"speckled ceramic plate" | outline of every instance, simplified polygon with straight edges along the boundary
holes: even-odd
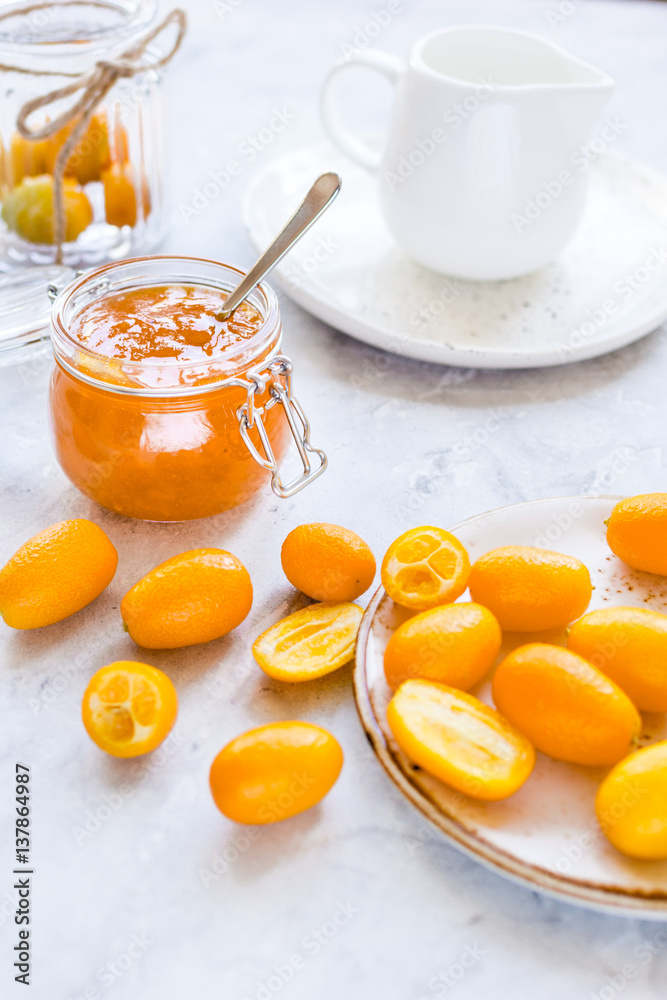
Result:
[[[575,903],[624,915],[667,920],[667,862],[640,862],[624,857],[610,845],[599,829],[594,812],[594,799],[599,782],[608,769],[591,769],[558,762],[540,754],[532,776],[515,795],[499,803],[480,803],[461,795],[412,765],[399,750],[386,723],[386,708],[391,694],[383,674],[383,652],[391,633],[409,614],[397,607],[380,587],[366,611],[358,637],[355,672],[355,696],[361,720],[380,762],[399,789],[454,845],[499,873],[537,890]],[[463,522],[452,530],[466,546],[472,559],[499,545],[524,544],[548,547],[576,556],[589,567],[595,588],[590,609],[619,605],[649,607],[667,613],[667,579],[632,570],[613,555],[606,545],[604,523],[618,497],[580,497],[542,500],[498,509]],[[667,738],[666,716],[644,714],[642,743]],[[471,692],[492,705],[488,677]],[[513,635],[500,654],[537,636]],[[564,634],[550,634],[553,641],[564,642]]]
[[[576,238],[553,264],[527,277],[501,282],[471,282],[445,278],[414,263],[397,248],[382,221],[377,201],[375,179],[326,145],[292,152],[272,163],[252,181],[245,200],[244,219],[256,249],[263,250],[287,220],[318,173],[335,168],[344,177],[341,195],[323,218],[287,256],[272,278],[298,303],[324,321],[354,337],[398,354],[442,364],[479,368],[526,368],[560,364],[602,355],[627,344],[655,329],[667,318],[667,178],[644,165],[608,153],[590,166],[589,206]]]

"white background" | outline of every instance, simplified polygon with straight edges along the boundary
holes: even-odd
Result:
[[[512,885],[465,858],[433,833],[399,796],[373,757],[355,715],[348,668],[308,686],[282,687],[263,676],[249,654],[252,638],[290,607],[294,595],[281,574],[278,550],[287,531],[304,520],[345,523],[366,538],[379,556],[396,535],[415,523],[450,525],[465,517],[516,500],[590,492],[621,493],[663,489],[667,348],[661,331],[616,354],[568,368],[499,373],[441,368],[384,355],[329,329],[283,298],[285,346],[297,365],[296,390],[313,421],[313,441],[331,457],[328,474],[292,501],[279,501],[268,492],[231,514],[188,525],[147,525],[106,514],[76,492],[55,463],[47,435],[45,365],[0,370],[0,470],[2,489],[0,560],[37,530],[64,517],[91,517],[104,527],[120,551],[119,573],[104,596],[74,619],[35,634],[18,634],[1,625],[0,788],[9,804],[16,758],[31,764],[34,782],[34,982],[29,991],[11,983],[11,916],[12,813],[5,810],[0,845],[0,994],[39,1000],[182,1000],[382,998],[388,1000],[507,997],[541,1000],[665,996],[667,936],[656,938],[662,926],[583,912]],[[168,158],[174,174],[173,226],[165,249],[248,265],[254,257],[241,225],[241,198],[253,172],[280,152],[323,139],[317,115],[317,89],[327,67],[350,45],[364,43],[365,26],[386,3],[355,0],[230,0],[187,3],[192,29],[172,69],[172,126]],[[629,123],[617,147],[667,171],[667,5],[641,0],[559,4],[571,14],[555,25],[546,16],[560,3],[531,0],[408,0],[374,43],[402,54],[419,34],[450,23],[488,21],[536,30],[613,75],[618,86],[611,110]],[[340,781],[321,806],[294,820],[261,830],[252,841],[216,811],[206,787],[210,761],[228,739],[252,725],[296,716],[329,726],[344,746],[346,761]],[[233,636],[204,647],[166,653],[139,652],[122,631],[117,605],[126,589],[157,562],[185,549],[208,545],[230,548],[251,571],[257,597],[251,614]],[[167,752],[141,767],[106,757],[91,743],[80,724],[80,700],[88,677],[99,666],[120,658],[141,658],[165,669],[178,687],[182,710]],[[276,108],[296,117],[187,225],[179,208],[271,120]],[[355,92],[359,122],[380,123],[370,105],[388,98],[380,83],[359,79]],[[451,989],[443,980],[467,948],[477,958]],[[227,849],[228,870],[205,887],[201,874]],[[322,947],[311,936],[337,916],[341,925]],[[297,955],[299,967],[284,986],[276,971]],[[105,818],[88,838],[79,832],[97,811]],[[135,934],[144,944],[129,965],[124,957]]]

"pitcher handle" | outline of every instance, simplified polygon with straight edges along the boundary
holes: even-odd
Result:
[[[380,50],[371,49],[367,50],[354,50],[336,63],[327,74],[322,86],[320,98],[321,117],[325,128],[333,142],[352,160],[370,172],[376,172],[381,165],[382,154],[354,135],[344,124],[337,104],[334,99],[331,86],[335,77],[346,68],[355,65],[372,69],[378,72],[394,85],[405,65],[402,59]]]

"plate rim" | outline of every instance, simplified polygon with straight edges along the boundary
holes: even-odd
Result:
[[[594,883],[574,880],[567,876],[549,872],[477,837],[464,829],[458,821],[442,812],[433,802],[424,789],[411,782],[390,751],[372,708],[368,688],[365,682],[365,670],[369,639],[375,615],[387,592],[381,584],[374,593],[364,613],[356,640],[353,675],[354,699],[361,725],[375,755],[389,778],[403,795],[451,845],[473,860],[503,877],[528,889],[571,904],[609,914],[659,921],[667,921],[667,892],[654,896],[638,891],[603,887]],[[621,495],[598,494],[594,496],[584,495],[549,497],[503,505],[466,518],[447,530],[454,532],[489,515],[513,509],[549,504],[555,500],[577,502],[607,500],[615,503],[625,497]]]
[[[276,267],[272,279],[288,297],[313,316],[356,340],[400,357],[436,364],[484,370],[517,370],[564,366],[610,354],[639,340],[656,330],[667,321],[667,290],[660,308],[656,307],[650,316],[638,325],[628,325],[625,331],[605,341],[599,341],[572,349],[567,357],[562,357],[554,347],[541,353],[498,351],[489,356],[487,351],[475,347],[462,348],[416,340],[406,341],[403,349],[397,349],[396,334],[366,323],[341,307],[287,281]],[[268,176],[274,172],[278,164],[304,154],[317,152],[348,161],[351,169],[362,169],[329,144],[321,142],[295,148],[274,159],[251,177],[242,200],[242,219],[247,234],[257,253],[265,250],[265,240],[259,238],[256,229],[256,216],[251,206],[257,203],[257,191]],[[667,175],[644,161],[616,151],[607,150],[594,165],[610,161],[623,165],[628,169],[638,169],[665,184],[666,214],[661,220],[667,231]]]

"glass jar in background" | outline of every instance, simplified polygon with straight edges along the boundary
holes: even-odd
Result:
[[[194,258],[158,256],[109,264],[72,281],[56,296],[51,317],[51,338],[56,362],[50,390],[50,419],[56,455],[66,475],[85,495],[112,511],[141,520],[181,521],[210,516],[241,504],[269,482],[277,496],[291,496],[326,469],[326,455],[310,445],[308,421],[291,391],[291,361],[280,354],[282,327],[277,299],[268,285],[260,284],[246,299],[262,319],[252,337],[196,364],[171,358],[146,358],[137,361],[106,357],[85,347],[73,333],[82,310],[106,297],[156,286],[201,286],[232,291],[243,273],[225,264]],[[291,483],[282,484],[278,464],[292,435],[304,470]]]
[[[22,2],[0,7],[0,65],[8,68],[0,69],[0,270],[30,265],[48,265],[58,260],[74,268],[87,267],[154,248],[164,234],[163,69],[155,66],[178,47],[185,24],[181,11],[171,12],[179,17],[177,43],[173,43],[173,28],[167,27],[141,51],[141,42],[157,25],[155,0],[111,0],[66,2],[49,5]],[[28,102],[41,98],[48,101],[29,115],[27,125],[31,132],[54,123],[83,97],[92,76],[122,57],[133,66],[132,75],[114,77],[113,84],[96,107],[82,136],[76,141],[65,168],[63,196],[65,238],[59,255],[54,233],[54,173],[56,158],[80,116],[71,119],[46,138],[31,140],[20,133],[16,122]],[[47,97],[78,82],[83,85],[58,101]],[[126,56],[137,45],[137,56]]]

